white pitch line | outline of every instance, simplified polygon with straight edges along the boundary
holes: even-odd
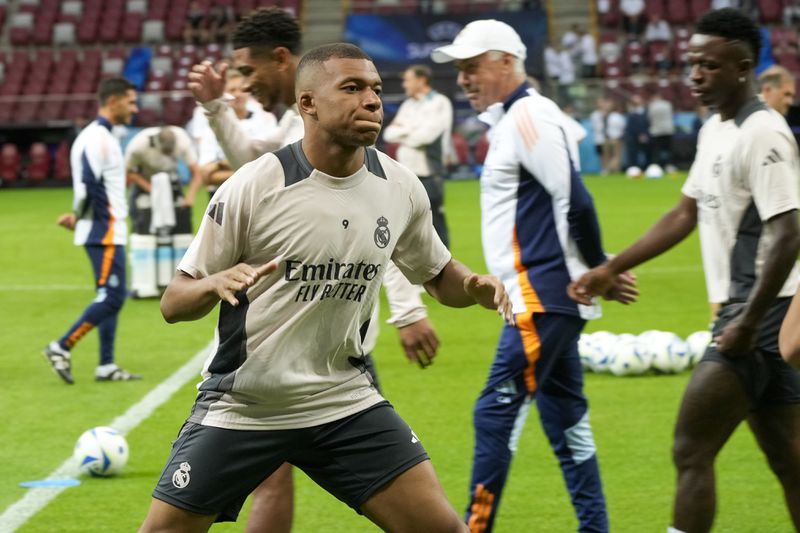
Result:
[[[197,377],[212,346],[213,340],[197,353],[185,364],[157,386],[138,402],[132,406],[123,414],[112,421],[109,425],[124,435],[131,431],[152,414],[160,406],[170,399],[173,394],[192,378]],[[0,533],[13,533],[60,494],[66,488],[33,488],[28,490],[24,496],[9,506],[0,516]],[[48,475],[46,479],[58,479],[73,478],[78,475],[78,469],[73,459],[69,458],[56,469]]]
[[[86,284],[0,284],[0,292],[9,291],[19,292],[26,291],[77,291],[90,290],[94,289],[94,286]]]

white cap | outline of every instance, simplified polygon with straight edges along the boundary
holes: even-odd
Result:
[[[506,52],[524,60],[526,56],[526,47],[515,30],[506,23],[493,19],[474,21],[466,25],[455,38],[452,44],[440,47],[432,51],[431,56],[432,60],[437,63],[442,63],[475,57],[489,51],[497,51]]]

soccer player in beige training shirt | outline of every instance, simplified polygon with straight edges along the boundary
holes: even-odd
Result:
[[[196,403],[176,443],[157,487],[142,531],[206,531],[215,520],[234,520],[246,496],[277,467],[287,461],[299,467],[324,488],[387,531],[466,531],[466,527],[447,500],[419,439],[373,387],[362,363],[362,338],[371,317],[383,270],[391,258],[412,281],[421,282],[437,301],[460,308],[477,303],[513,321],[507,295],[497,278],[475,274],[453,259],[435,233],[424,188],[410,171],[370,147],[379,135],[383,115],[380,98],[381,80],[370,58],[354,45],[338,44],[319,47],[306,54],[297,67],[296,96],[305,126],[304,139],[246,165],[219,189],[196,238],[162,299],[162,312],[169,322],[201,318],[221,301],[217,348],[206,364]]]
[[[210,124],[229,161],[236,168],[270,151],[283,147],[303,137],[303,125],[295,101],[295,72],[299,57],[301,34],[298,22],[281,8],[260,9],[239,22],[233,36],[234,64],[246,79],[245,90],[253,95],[265,109],[270,110],[283,106],[286,110],[276,131],[266,139],[256,139],[246,133],[223,99],[224,71],[217,74],[208,62],[195,66],[189,76],[189,87],[206,110]],[[437,349],[438,339],[417,291],[390,262],[383,279],[392,313],[390,323],[397,327],[402,345],[408,358],[424,366],[429,364]],[[255,490],[246,530],[250,532],[261,532],[268,526],[271,533],[285,533],[291,529],[293,509],[293,491],[291,469],[285,467],[279,469]],[[377,335],[377,317],[376,313],[362,343],[369,372],[375,376],[370,353]]]

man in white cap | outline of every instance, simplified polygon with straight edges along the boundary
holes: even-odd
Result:
[[[524,65],[527,50],[516,31],[498,20],[478,20],[467,25],[451,44],[432,51],[432,59],[439,63],[454,61],[458,72],[458,84],[489,127],[490,146],[481,178],[482,235],[485,258],[490,271],[502,280],[512,300],[517,325],[504,327],[486,385],[475,406],[474,421],[476,436],[469,505],[465,517],[472,533],[491,531],[514,450],[531,402],[535,399],[543,426],[558,459],[583,533],[608,531],[607,514],[583,385],[577,342],[586,319],[599,317],[598,306],[577,306],[565,293],[569,282],[605,260],[594,204],[579,175],[577,137],[573,124],[557,105],[528,86]],[[628,274],[605,296],[629,303],[637,293]]]

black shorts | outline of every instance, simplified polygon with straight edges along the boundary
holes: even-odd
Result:
[[[217,521],[235,521],[246,497],[285,461],[298,467],[323,488],[356,510],[380,488],[406,470],[428,459],[428,455],[412,430],[399,416],[388,402],[382,402],[366,410],[327,424],[303,429],[250,431],[217,428],[186,422],[174,444],[168,461],[152,496],[182,509],[201,514],[218,514]]]
[[[800,403],[800,372],[787,364],[780,355],[777,344],[779,329],[790,303],[791,298],[780,298],[769,310],[760,327],[756,347],[752,353],[743,356],[731,357],[717,351],[714,344],[708,347],[701,361],[714,361],[727,365],[736,373],[743,385],[748,396],[751,412],[764,407]],[[739,315],[744,308],[744,304],[729,304],[722,307],[712,329],[714,338],[722,333],[723,328]]]

